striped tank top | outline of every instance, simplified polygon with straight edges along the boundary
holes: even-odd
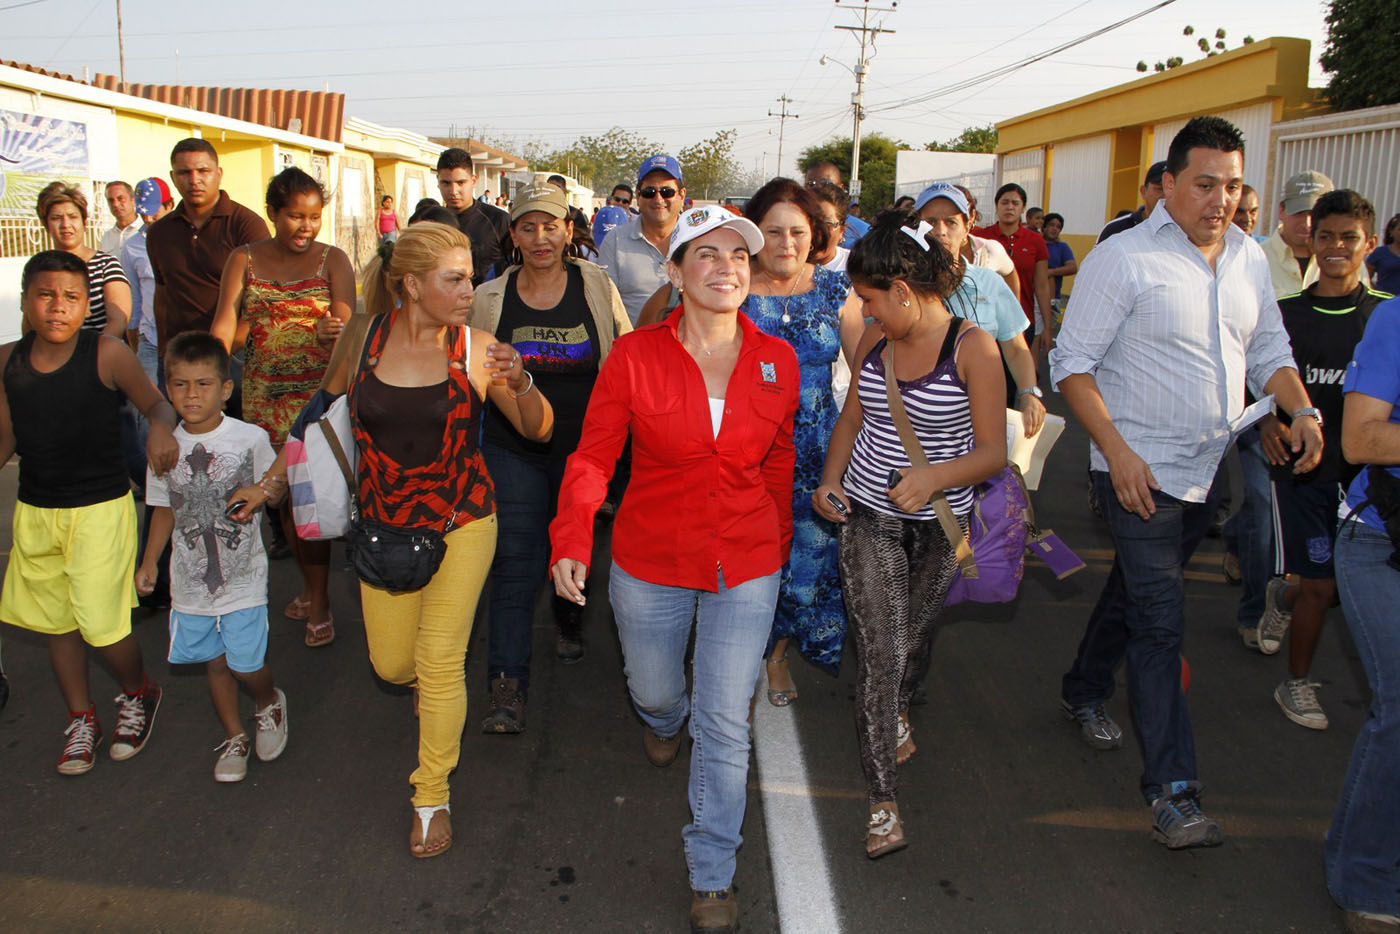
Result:
[[[882,354],[887,340],[881,339],[861,363],[856,385],[864,417],[842,485],[849,497],[877,512],[902,518],[927,521],[937,519],[934,509],[927,504],[914,514],[905,513],[889,499],[887,480],[890,470],[912,467],[891,416],[886,391],[886,375]],[[923,377],[897,383],[905,409],[930,465],[947,462],[971,451],[974,439],[967,387],[957,374],[955,360],[956,344],[975,327],[952,318],[935,367]],[[974,498],[974,488],[965,486],[944,491],[954,514],[961,515],[970,512]]]

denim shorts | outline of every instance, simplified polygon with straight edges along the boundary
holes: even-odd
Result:
[[[225,655],[228,667],[233,671],[246,674],[258,671],[265,665],[269,628],[266,604],[217,615],[199,615],[185,613],[172,609],[169,616],[170,646],[168,661],[172,664],[204,663]]]

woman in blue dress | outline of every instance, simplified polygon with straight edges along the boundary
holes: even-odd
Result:
[[[801,398],[794,425],[795,454],[793,536],[791,556],[783,571],[766,671],[769,702],[784,707],[798,697],[788,666],[787,648],[794,639],[801,654],[834,675],[839,669],[847,619],[840,588],[836,526],[815,514],[810,499],[819,482],[831,433],[838,413],[832,393],[832,363],[844,353],[848,364],[863,328],[860,304],[846,275],[817,266],[815,258],[825,252],[831,237],[841,234],[826,224],[815,197],[792,179],[776,178],[759,189],[747,204],[745,213],[763,232],[766,246],[755,255],[750,293],[741,310],[765,333],[785,339],[797,353],[801,374]]]

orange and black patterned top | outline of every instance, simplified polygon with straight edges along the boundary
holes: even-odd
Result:
[[[242,393],[243,419],[266,430],[273,444],[281,445],[304,405],[319,388],[330,354],[316,339],[316,321],[329,313],[331,301],[330,284],[324,269],[330,248],[325,246],[315,275],[301,280],[283,282],[260,278],[254,273],[251,249],[249,245],[241,315],[248,324]]]
[[[360,511],[366,518],[401,528],[432,528],[442,531],[495,513],[494,486],[477,445],[483,402],[465,372],[470,351],[467,328],[456,328],[450,332],[448,379],[428,387],[400,387],[382,382],[374,373],[399,310],[371,323],[364,359],[351,391],[352,428],[358,452],[358,498]]]

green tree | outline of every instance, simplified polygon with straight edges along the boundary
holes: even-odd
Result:
[[[877,132],[861,136],[861,153],[860,176],[862,189],[860,202],[865,214],[870,215],[891,205],[893,201],[896,151],[912,148],[905,142],[894,140]],[[839,137],[805,148],[799,156],[798,166],[804,172],[812,166],[824,162],[832,162],[840,168],[843,180],[849,185],[850,176],[852,141],[851,137]]]
[[[632,181],[638,167],[645,158],[663,149],[659,144],[632,131],[616,126],[597,136],[583,136],[566,148],[539,154],[530,153],[532,169],[536,171],[555,171],[570,175],[606,195],[602,190],[622,181]]]
[[[998,131],[993,123],[982,127],[967,127],[958,136],[943,142],[935,141],[928,144],[926,148],[931,151],[946,152],[981,153],[995,153],[998,143]]]
[[[741,174],[741,168],[733,156],[734,143],[737,137],[737,131],[733,129],[719,130],[715,135],[683,149],[677,155],[684,175],[687,192],[690,197],[704,200],[716,199],[728,194],[738,185]]]
[[[1326,17],[1327,41],[1319,63],[1332,76],[1324,94],[1329,104],[1338,111],[1400,103],[1400,75],[1395,62],[1396,40],[1400,33],[1400,5],[1393,0],[1331,0]]]
[[[1212,39],[1203,36],[1193,40],[1195,48],[1208,58],[1222,53],[1228,49],[1226,40],[1227,34],[1225,29],[1217,28]],[[1150,69],[1157,74],[1185,64],[1185,58],[1181,56],[1174,56],[1156,62]],[[1195,27],[1187,24],[1182,31],[1182,35],[1189,38],[1195,34]],[[1140,60],[1136,65],[1136,71],[1145,73],[1149,70],[1147,61]],[[1251,44],[1256,40],[1251,36],[1245,36],[1241,42],[1241,46]]]

